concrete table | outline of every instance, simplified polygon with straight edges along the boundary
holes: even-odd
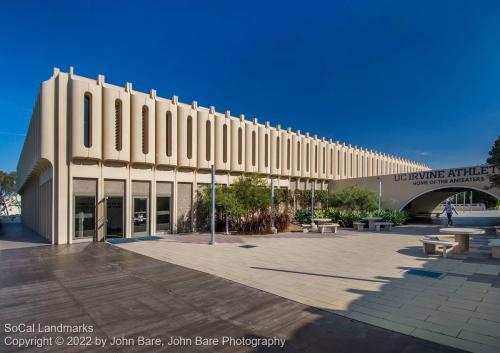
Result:
[[[453,251],[457,254],[461,254],[465,253],[469,251],[469,241],[470,235],[484,234],[485,232],[484,230],[475,228],[440,228],[440,232],[444,234],[452,234],[455,236],[455,240],[458,244]]]
[[[361,219],[364,220],[368,221],[368,226],[369,230],[375,230],[375,222],[383,220],[383,218],[381,217],[365,217]]]
[[[312,220],[313,226],[313,230],[318,230],[318,227],[316,226],[323,224],[331,222],[333,220],[326,218],[315,218],[313,219]]]

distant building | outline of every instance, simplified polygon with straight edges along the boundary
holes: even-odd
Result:
[[[220,114],[213,107],[207,108],[179,102],[176,96],[169,99],[159,97],[154,90],[147,94],[133,90],[130,82],[121,87],[106,83],[102,74],[96,80],[75,75],[71,67],[68,74],[55,69],[52,77],[42,83],[17,169],[19,192],[22,196],[22,222],[51,241],[59,244],[110,237],[125,237],[195,231],[196,225],[193,205],[199,190],[210,183],[210,166],[215,165],[217,183],[228,184],[244,173],[257,173],[269,178],[275,178],[277,186],[292,189],[308,189],[316,182],[316,187],[326,189],[330,180],[422,170],[429,169],[426,165],[392,156],[287,129],[258,123],[257,119],[245,120],[244,116],[232,117],[229,111]]]

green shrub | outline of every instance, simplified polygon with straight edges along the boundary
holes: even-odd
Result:
[[[345,209],[350,210],[373,210],[377,208],[377,198],[376,194],[366,189],[354,186],[340,190],[336,192],[331,195],[330,202],[330,206],[337,208]]]

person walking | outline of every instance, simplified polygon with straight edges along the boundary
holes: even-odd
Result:
[[[443,214],[445,211],[447,215],[448,225],[449,226],[453,225],[453,223],[452,216],[454,211],[458,216],[458,213],[456,209],[449,199],[448,200],[441,214]]]

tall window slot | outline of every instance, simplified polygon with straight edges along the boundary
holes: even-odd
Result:
[[[206,122],[206,161],[210,161],[211,153],[211,123],[208,119]]]
[[[290,140],[288,137],[287,142],[287,170],[290,170],[290,163],[291,159],[290,154]]]
[[[280,139],[278,136],[276,139],[276,168],[280,168]]]
[[[269,138],[267,132],[265,135],[265,167],[267,168],[269,164]]]
[[[256,132],[254,131],[252,131],[252,166],[255,166],[256,162]]]
[[[148,154],[149,150],[149,140],[148,136],[149,132],[149,116],[148,107],[143,105],[142,110],[142,150],[143,154]]]
[[[193,124],[191,116],[188,116],[187,121],[187,140],[186,138],[187,144],[187,157],[188,159],[192,159],[192,128],[193,130],[192,124]]]
[[[315,173],[319,172],[318,171],[318,148],[319,147],[315,146],[315,158],[314,156],[315,162],[314,160],[315,166]]]
[[[223,163],[227,163],[227,124],[224,124],[223,127],[223,148],[222,155],[223,153],[222,159],[223,157]]]
[[[323,173],[326,173],[326,149],[327,148],[323,147]]]
[[[242,127],[238,128],[238,164],[242,164]]]
[[[89,149],[92,145],[92,98],[91,94],[87,92],[84,96],[84,146]]]
[[[168,157],[172,157],[172,113],[169,111],[167,111],[166,116],[166,153]]]
[[[300,170],[301,154],[300,141],[297,141],[297,171],[301,171]]]
[[[116,99],[115,102],[115,148],[118,152],[122,150],[122,102],[120,99]]]
[[[309,172],[310,166],[310,147],[309,143],[307,143],[306,148],[306,172]]]

